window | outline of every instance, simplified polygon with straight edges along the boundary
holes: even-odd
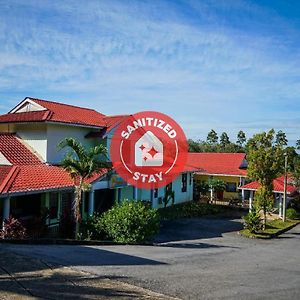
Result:
[[[54,219],[58,218],[58,210],[59,198],[59,194],[57,193],[50,193],[49,204],[49,217],[50,219]]]
[[[192,185],[192,173],[190,173],[189,181],[189,185]]]
[[[154,190],[154,198],[158,198],[158,188],[157,188],[155,189]]]
[[[237,184],[235,183],[228,183],[227,181],[226,186],[226,192],[236,192],[237,188]]]
[[[183,173],[185,174],[182,174],[182,179],[181,190],[182,192],[186,192],[187,190],[187,173]]]

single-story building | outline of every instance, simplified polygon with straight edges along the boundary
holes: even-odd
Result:
[[[239,199],[240,197],[238,188],[246,183],[247,171],[246,153],[189,153],[189,159],[193,166],[199,168],[199,171],[195,171],[194,176],[194,181],[199,182],[203,181],[206,182],[210,179],[216,179],[224,181],[226,185],[225,191],[219,192],[217,196],[219,200],[228,199]]]
[[[283,213],[283,206],[284,184],[284,175],[281,176],[273,180],[273,186],[274,200],[275,200],[274,204],[274,208],[277,208],[279,216],[281,217]],[[253,203],[255,193],[261,186],[258,182],[254,181],[239,187],[242,193],[242,201],[248,201],[249,203],[249,210],[251,210]],[[290,203],[289,202],[297,192],[297,188],[292,184],[291,176],[288,176],[287,178],[286,193],[287,197],[286,206]]]

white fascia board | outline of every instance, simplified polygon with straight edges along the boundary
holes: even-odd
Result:
[[[37,107],[39,111],[47,110],[47,109],[39,104],[28,98],[25,98],[23,101],[10,111],[8,112],[11,113],[16,113],[25,103],[29,103]]]

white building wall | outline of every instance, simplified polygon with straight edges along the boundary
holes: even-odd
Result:
[[[45,161],[47,161],[47,136],[46,125],[44,124],[15,124],[10,126],[10,132],[16,132],[19,137],[25,142]]]
[[[59,151],[58,146],[59,142],[66,138],[74,138],[78,140],[86,147],[92,147],[94,143],[94,139],[86,139],[84,135],[88,134],[92,129],[73,126],[69,126],[54,124],[48,124],[47,129],[47,137],[48,141],[47,146],[47,162],[54,164],[60,163],[63,158],[65,154],[68,150],[67,149]]]

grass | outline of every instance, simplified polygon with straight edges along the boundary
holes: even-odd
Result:
[[[284,222],[278,218],[277,220],[267,221],[266,228],[264,231],[259,231],[255,233],[251,233],[248,229],[244,229],[240,231],[240,235],[252,238],[270,238],[275,237],[284,232],[290,229],[300,222],[299,220],[288,220]]]

